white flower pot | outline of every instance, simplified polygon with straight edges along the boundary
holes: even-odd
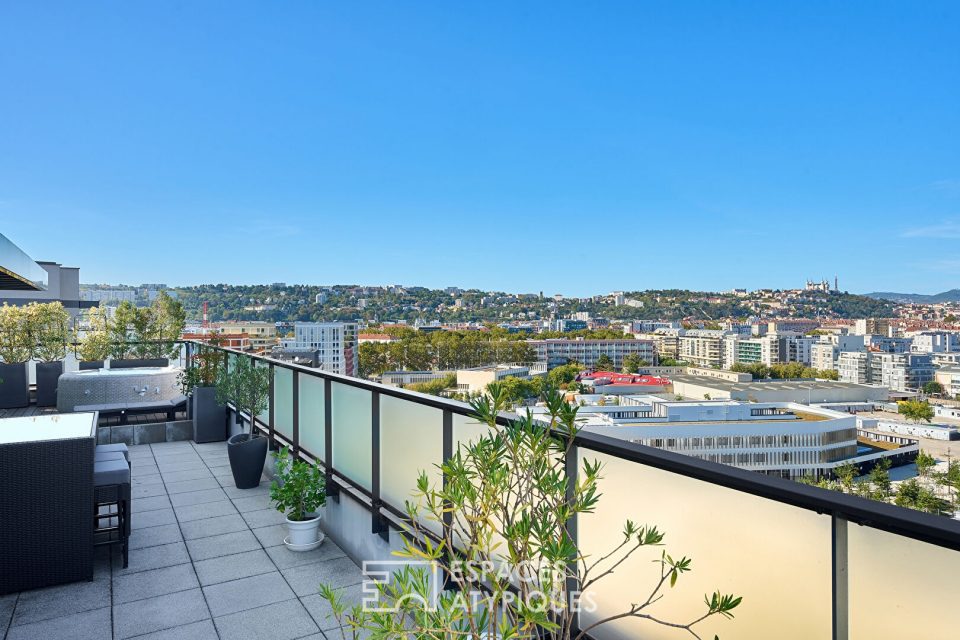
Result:
[[[307,520],[298,521],[292,520],[288,517],[286,519],[288,531],[288,535],[284,542],[288,549],[295,551],[308,551],[317,547],[323,539],[319,532],[320,516],[316,516]]]

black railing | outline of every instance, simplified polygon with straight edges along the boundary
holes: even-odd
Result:
[[[246,357],[271,367],[270,406],[266,423],[255,416],[253,423],[277,445],[289,445],[294,454],[324,467],[329,495],[338,502],[341,491],[371,512],[371,532],[387,539],[390,523],[399,528],[407,516],[404,506],[384,498],[382,488],[382,398],[388,397],[441,411],[436,437],[441,440],[440,459],[430,461],[435,465],[450,458],[456,447],[454,416],[470,417],[471,408],[466,404],[225,348],[230,357]],[[851,616],[877,614],[851,610],[850,591],[864,586],[850,581],[849,525],[861,525],[870,536],[873,529],[900,537],[894,543],[924,543],[933,547],[915,547],[918,556],[935,554],[937,566],[926,567],[917,571],[945,571],[960,564],[960,521],[789,481],[584,431],[575,438],[573,462],[587,451],[669,474],[729,490],[735,505],[740,493],[747,502],[753,496],[822,516],[830,520],[813,519],[829,548],[821,556],[829,559],[829,584],[806,585],[822,591],[829,587],[829,628],[816,637],[850,638]],[[346,460],[338,460],[334,419],[335,385],[364,390],[370,394],[370,425],[353,425],[358,436],[369,430],[371,446],[367,482],[342,470]],[[301,421],[303,401],[300,391],[301,375],[323,380],[323,455],[305,446]],[[290,397],[277,398],[276,374],[280,370],[290,371]],[[791,558],[792,549],[787,545],[783,550],[784,562],[790,561],[797,570],[804,571],[818,559]],[[728,629],[733,636],[744,637],[736,625],[749,616],[750,594],[745,593],[744,611]],[[758,571],[771,571],[771,583],[799,579],[786,570],[784,575],[776,575],[776,567],[760,567]],[[637,487],[637,501],[647,492],[669,495],[670,486]],[[278,407],[290,403],[290,425],[277,425]],[[725,524],[742,528],[745,524],[717,522],[714,529],[701,532],[704,537],[722,534]],[[749,526],[777,528],[778,523],[764,521],[765,517],[775,520],[774,510],[767,516],[762,515]],[[750,544],[745,540],[731,540],[731,551],[749,557],[750,549],[740,549],[738,544]],[[690,505],[690,509],[700,509],[697,515],[710,521],[709,505]],[[711,558],[696,557],[701,572],[709,572]],[[215,348],[199,343],[187,343],[187,357],[198,348]],[[917,593],[901,597],[921,599],[937,596],[933,593]],[[771,637],[794,637],[780,629],[770,629]],[[610,526],[617,529],[632,513],[624,512],[619,522],[610,522]],[[658,513],[643,514],[653,524],[658,524]],[[504,423],[517,416],[503,413],[497,422]],[[960,574],[954,577],[955,593],[960,591]],[[572,531],[584,531],[580,523],[572,522]],[[577,474],[577,463],[569,465],[568,473]],[[878,543],[878,563],[885,562]],[[921,633],[922,624],[910,628]],[[763,595],[755,595],[754,603],[763,599]],[[413,477],[420,469],[410,468]],[[960,620],[943,623],[956,625]]]

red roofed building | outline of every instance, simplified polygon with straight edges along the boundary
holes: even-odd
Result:
[[[398,339],[388,334],[382,333],[360,333],[358,336],[358,344],[371,343],[388,343],[396,341]]]
[[[664,392],[671,383],[667,377],[635,374],[627,374],[605,371],[592,372],[578,376],[578,381],[589,387],[593,387],[594,392],[604,394],[622,395],[641,394],[651,394]]]

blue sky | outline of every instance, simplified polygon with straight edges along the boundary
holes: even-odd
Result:
[[[953,2],[556,2],[67,2],[11,0],[0,7],[0,230],[36,257],[80,266],[83,281],[191,283],[210,282],[398,283],[582,295],[621,289],[798,287],[806,277],[839,277],[843,289],[932,292],[960,286],[960,4]]]

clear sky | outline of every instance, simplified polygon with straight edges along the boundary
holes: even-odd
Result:
[[[622,289],[671,288],[796,287],[808,277],[839,277],[842,289],[932,292],[960,286],[960,2],[945,2],[453,2],[63,2],[8,0],[0,3],[0,230],[34,257],[80,266],[83,282],[396,283],[584,295]]]

